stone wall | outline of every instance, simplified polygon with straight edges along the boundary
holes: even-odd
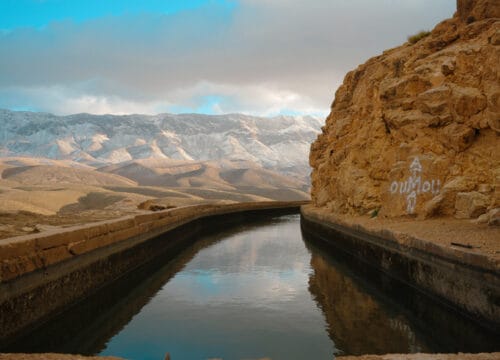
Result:
[[[287,207],[295,203],[281,202],[260,202],[228,205],[209,205],[189,206],[144,214],[124,217],[119,219],[71,227],[0,240],[0,283],[6,283],[22,275],[38,270],[42,271],[53,264],[59,263],[103,247],[123,241],[142,234],[146,234],[158,229],[167,230],[198,218],[207,216],[252,210]]]
[[[354,218],[341,218],[322,209],[312,206],[305,206],[301,209],[303,230],[316,236],[331,246],[381,271],[422,291],[430,297],[446,304],[473,319],[483,326],[487,326],[500,332],[500,263],[496,254],[488,254],[466,249],[455,248],[388,227],[377,227],[369,221],[358,221]]]
[[[170,253],[173,257],[178,249],[193,239],[192,235],[204,232],[199,221],[222,217],[225,222],[235,219],[242,221],[255,214],[263,216],[281,212],[298,211],[299,206],[305,202],[259,202],[224,205],[207,205],[191,206],[125,217],[120,219],[72,227],[64,229],[0,240],[0,263],[1,267],[0,298],[0,346],[30,327],[48,319],[54,314],[89,295],[97,289],[131,271],[161,254]]]

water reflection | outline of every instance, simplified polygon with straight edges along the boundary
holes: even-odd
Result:
[[[322,310],[328,324],[328,332],[331,339],[344,354],[376,354],[393,353],[438,352],[445,353],[499,351],[498,334],[493,333],[407,285],[392,279],[383,273],[335,248],[326,245],[320,234],[307,230],[307,226],[303,224],[303,235],[305,243],[311,254],[311,265],[313,272],[309,279],[309,289],[318,305]]]
[[[324,318],[308,292],[307,283],[310,272],[310,256],[302,241],[298,225],[300,218],[296,215],[242,225],[220,232],[220,226],[215,227],[218,233],[204,237],[179,254],[173,261],[155,269],[144,269],[123,280],[111,290],[104,291],[80,306],[20,341],[12,349],[19,351],[47,351],[92,354],[111,354],[131,359],[161,359],[167,351],[176,359],[204,359],[211,358],[234,359],[306,359],[310,358],[331,359],[335,349],[325,330],[326,326]]]
[[[337,268],[332,266],[330,261],[319,253],[313,251],[311,261],[314,272],[309,279],[309,290],[324,313],[328,324],[328,334],[342,351],[349,354],[383,353],[392,352],[396,353],[419,352],[426,352],[430,350],[422,339],[417,336],[407,318],[399,311],[398,307],[392,309],[385,303],[378,301],[374,295],[359,286],[354,278],[347,276]]]
[[[162,287],[166,283],[188,263],[200,249],[209,245],[216,240],[208,236],[197,243],[190,239],[196,231],[196,227],[189,227],[185,226],[172,236],[184,237],[188,245],[182,252],[178,249],[173,249],[111,284],[107,286],[48,322],[18,339],[7,347],[1,348],[1,352],[17,352],[38,353],[51,352],[93,355],[105,349],[106,343],[109,339],[124,328],[131,320],[151,299]],[[174,260],[170,261],[171,257],[175,256]]]
[[[428,351],[432,352],[481,351],[495,349],[495,338],[439,305],[433,304],[408,288],[329,249],[316,237],[308,233],[301,234],[298,214],[271,219],[247,221],[244,225],[229,226],[223,222],[197,224],[203,229],[204,237],[193,236],[197,228],[191,224],[180,229],[173,235],[185,238],[182,248],[175,249],[130,274],[3,350],[18,352],[56,352],[115,355],[130,359],[161,359],[168,350],[174,359],[330,359],[337,353],[349,354]]]
[[[128,325],[125,329],[110,340],[103,354],[116,354],[134,358],[158,358],[167,348],[173,359],[202,359],[211,358],[234,359],[257,359],[261,358],[284,359],[331,358],[334,348],[326,333],[324,319],[312,300],[306,286],[309,273],[309,255],[302,243],[296,216],[269,224],[231,234],[219,234],[214,238],[224,240],[215,242],[201,251],[157,293],[155,297]]]

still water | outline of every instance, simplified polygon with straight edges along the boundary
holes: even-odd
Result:
[[[280,359],[329,359],[336,350],[326,331],[326,323],[321,311],[308,290],[309,279],[313,272],[310,262],[311,257],[301,238],[298,214],[280,218],[260,226],[241,226],[236,230],[226,231],[205,240],[208,245],[198,252],[188,264],[163,286],[141,311],[124,329],[109,340],[101,355],[113,354],[136,359],[145,358],[158,359],[168,351],[173,359],[259,359],[263,358]]]
[[[213,233],[197,239],[170,261],[163,261],[152,267],[147,267],[108,287],[81,304],[3,350],[23,352],[62,352],[88,354],[115,355],[130,359],[163,359],[168,351],[173,360],[210,359],[330,359],[339,354],[431,352],[474,352],[498,350],[497,337],[409,288],[324,247],[319,239],[301,232],[299,215],[286,215],[221,229],[220,223]]]

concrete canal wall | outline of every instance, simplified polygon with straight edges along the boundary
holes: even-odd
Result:
[[[103,286],[131,271],[159,255],[171,252],[173,256],[193,240],[193,235],[203,234],[203,222],[220,222],[221,226],[231,221],[244,221],[251,216],[265,216],[280,213],[298,212],[300,205],[305,202],[259,202],[224,205],[207,205],[191,206],[125,217],[118,219],[29,235],[0,240],[0,346],[87,296]]]
[[[480,323],[496,331],[500,331],[500,264],[497,253],[486,253],[474,249],[460,248],[442,244],[401,231],[392,230],[390,225],[377,227],[368,219],[358,221],[354,218],[346,220],[309,204],[301,208],[303,231],[312,234],[327,243],[334,249],[340,250],[422,291],[439,301],[443,302]],[[462,241],[467,239],[456,239]]]

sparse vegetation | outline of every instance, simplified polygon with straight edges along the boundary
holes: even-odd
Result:
[[[380,208],[377,208],[375,209],[371,212],[370,217],[373,218],[377,217],[380,210]]]
[[[421,40],[429,35],[430,35],[430,31],[422,30],[416,34],[409,36],[408,36],[407,40],[412,44],[414,44]]]

